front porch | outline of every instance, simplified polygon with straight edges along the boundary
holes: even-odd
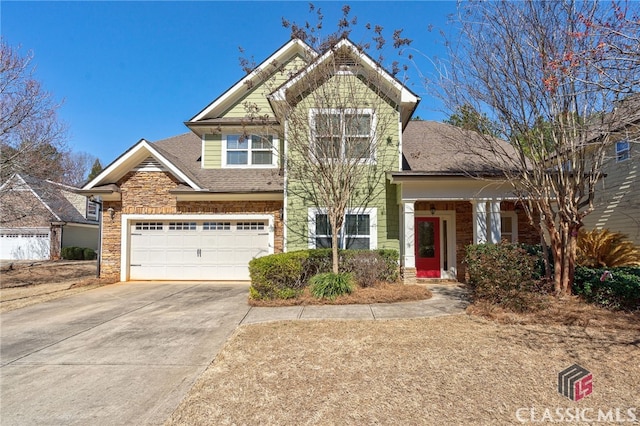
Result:
[[[533,244],[539,242],[538,234],[527,218],[525,213],[519,210],[514,200],[476,199],[454,201],[424,200],[403,200],[401,216],[402,227],[401,264],[404,273],[403,277],[406,284],[416,284],[458,282],[465,282],[466,268],[464,262],[466,246],[471,244],[496,243],[503,240]]]

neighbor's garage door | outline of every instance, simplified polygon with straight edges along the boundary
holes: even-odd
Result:
[[[130,224],[130,280],[249,280],[248,264],[251,259],[268,254],[269,235],[267,221],[137,221]]]
[[[46,260],[50,258],[50,236],[47,230],[37,233],[13,232],[9,231],[0,233],[0,259],[7,260]]]

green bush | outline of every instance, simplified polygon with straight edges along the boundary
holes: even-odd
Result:
[[[582,297],[587,301],[606,308],[614,310],[627,310],[631,311],[640,310],[640,267],[594,268],[578,266],[575,271],[573,287],[573,292]],[[610,273],[605,275],[606,270]]]
[[[67,260],[92,260],[96,259],[96,255],[95,251],[89,248],[85,248],[79,247],[72,246],[68,247],[63,247],[61,250],[61,258]]]
[[[301,289],[305,287],[307,278],[303,266],[308,257],[308,252],[304,251],[296,251],[298,252],[281,253],[273,255],[252,259],[249,264],[249,270],[252,283],[251,286],[252,290],[251,297],[255,299],[260,299],[289,298],[294,297]]]
[[[318,298],[326,298],[332,300],[341,295],[345,294],[349,294],[354,290],[353,278],[350,273],[341,273],[335,274],[331,272],[326,273],[321,273],[314,276],[310,279],[310,289],[313,295]]]
[[[318,274],[332,271],[332,254],[331,249],[313,249],[294,252],[276,254],[254,259],[249,263],[249,269],[252,282],[250,295],[252,299],[294,298],[301,290],[309,284],[309,279]],[[399,272],[398,261],[398,252],[394,250],[340,250],[340,272],[350,272],[358,284],[364,286],[372,285],[375,281],[394,282],[398,279]]]
[[[84,260],[95,260],[97,256],[95,251],[93,249],[89,248],[85,248],[84,250],[83,248],[83,256]]]
[[[536,283],[534,277],[536,273],[536,256],[530,255],[527,251],[515,244],[505,243],[498,244],[467,245],[465,261],[468,265],[468,283],[476,299],[481,299],[520,312],[528,311],[538,308],[541,301],[540,297],[534,291]]]

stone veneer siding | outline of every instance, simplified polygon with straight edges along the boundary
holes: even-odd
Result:
[[[177,201],[176,196],[168,192],[178,186],[179,182],[168,173],[164,172],[133,172],[126,173],[117,183],[121,191],[121,201],[105,201],[102,214],[103,224],[103,234],[101,270],[101,277],[120,279],[121,250],[121,220],[122,214],[256,214],[270,214],[274,216],[275,235],[274,240],[274,253],[283,252],[283,223],[280,216],[280,211],[284,204],[280,201],[193,201],[185,202]],[[114,217],[112,221],[107,211],[110,207],[114,209]]]
[[[467,246],[473,243],[473,234],[472,205],[470,201],[444,202],[418,201],[415,205],[415,210],[430,210],[432,204],[435,205],[436,210],[443,211],[448,211],[455,210],[456,231],[456,260],[457,280],[460,282],[465,282],[466,270],[466,265],[464,261]],[[536,244],[540,243],[540,237],[535,227],[530,224],[526,215],[523,211],[518,214],[518,222],[517,226],[518,232],[517,237],[519,242],[529,244]],[[513,202],[502,201],[501,204],[501,212],[514,211],[515,207]]]

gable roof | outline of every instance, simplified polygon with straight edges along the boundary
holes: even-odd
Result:
[[[178,179],[194,190],[200,190],[201,188],[197,183],[189,169],[176,165],[181,162],[175,158],[168,158],[167,154],[162,152],[143,138],[138,143],[134,145],[105,168],[93,179],[84,185],[82,189],[85,192],[102,186],[116,183],[119,179],[150,156],[152,157]]]
[[[50,214],[49,220],[53,222],[62,222],[94,225],[98,223],[96,220],[91,220],[86,218],[84,213],[77,209],[80,203],[86,208],[86,197],[80,195],[77,188],[59,183],[22,174],[16,174],[7,181],[3,187],[8,186],[11,191],[30,191],[33,195],[45,208]],[[10,202],[10,198],[2,201],[5,202]]]
[[[296,55],[309,55],[314,56],[318,54],[308,45],[299,39],[296,38],[289,41],[282,46],[253,70],[253,71],[242,78],[229,89],[213,101],[206,107],[185,123],[188,126],[196,124],[208,118],[217,118],[223,112],[240,99],[246,92],[247,83],[251,82],[255,78],[265,78],[260,76],[268,67],[275,63],[282,63],[287,61]]]
[[[307,76],[313,72],[338,52],[348,52],[351,56],[359,61],[367,73],[376,73],[383,78],[379,81],[387,85],[390,90],[396,92],[395,96],[391,96],[403,107],[401,108],[403,128],[407,124],[421,99],[396,78],[386,71],[382,65],[377,62],[365,52],[359,48],[347,38],[343,38],[330,49],[314,59],[315,60],[269,95],[270,101],[275,102],[286,101],[286,92],[292,89]]]
[[[394,174],[401,175],[464,176],[474,175],[481,176],[502,175],[503,166],[488,148],[488,143],[484,137],[475,132],[462,129],[445,123],[430,121],[413,120],[408,123],[403,133],[402,149],[403,153],[403,171]],[[516,154],[514,148],[505,141],[496,141],[502,150]]]

